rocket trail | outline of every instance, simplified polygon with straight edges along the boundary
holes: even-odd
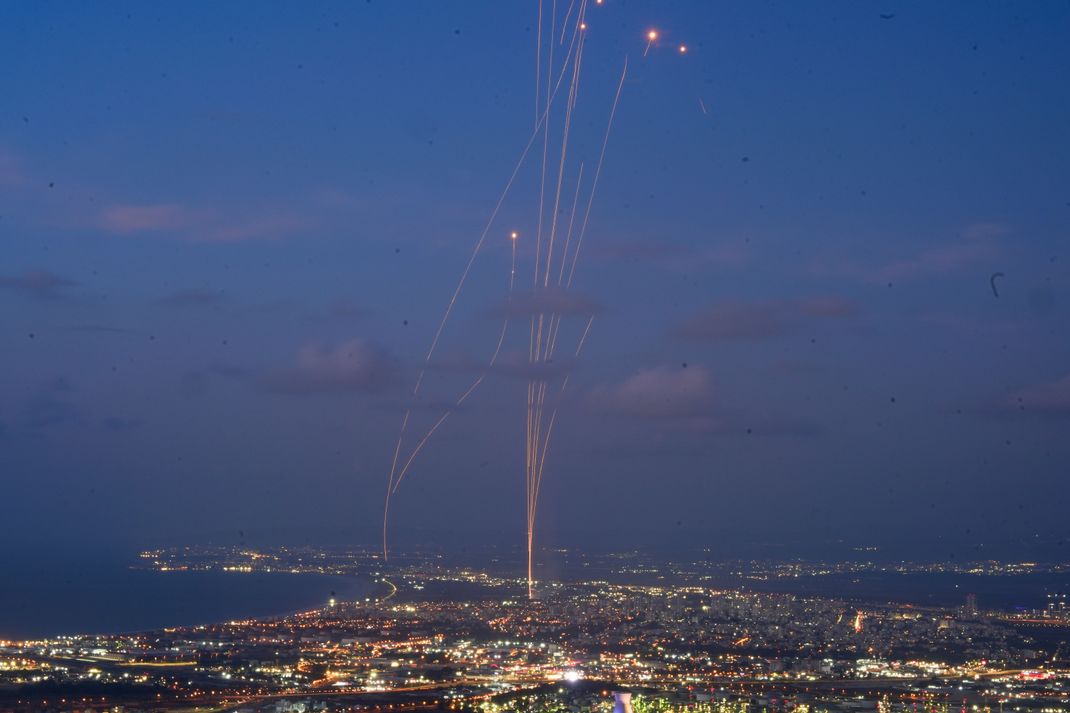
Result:
[[[493,224],[516,178],[539,134],[539,130],[548,122],[553,105],[569,65],[568,57],[572,55],[579,36],[578,24],[573,34],[564,64],[551,88],[552,71],[547,71],[547,97],[545,110],[538,116],[535,126],[498,199],[484,228],[476,242],[433,338],[410,396],[412,402],[418,395],[429,364],[465,282]],[[388,547],[387,538],[390,497],[396,488],[397,468],[401,448],[410,419],[412,407],[410,403],[403,416],[388,481],[383,513],[383,547],[384,561],[388,561]]]
[[[543,11],[543,0],[539,0],[538,5],[538,25],[536,49],[535,96],[534,106],[535,120],[535,130],[538,131],[539,117],[539,107],[541,80],[541,51],[542,43]]]
[[[484,370],[437,417],[409,451],[406,447],[406,436],[425,377],[461,293],[520,172],[539,140],[542,144],[539,151],[537,215],[531,276],[533,293],[553,287],[567,290],[572,287],[607,151],[608,143],[628,71],[627,55],[616,88],[590,185],[584,186],[585,163],[579,163],[566,227],[561,215],[572,140],[573,121],[578,101],[586,38],[588,0],[570,0],[562,19],[558,21],[557,0],[551,0],[549,12],[539,0],[534,103],[535,121],[531,133],[471,251],[432,338],[409,397],[393,453],[383,511],[383,561],[388,559],[388,527],[391,499],[431,438],[481,385],[501,354],[509,328],[509,312],[504,318],[495,346]],[[567,372],[558,380],[547,370],[559,345],[562,323],[567,314],[551,303],[532,311],[529,317],[528,362],[532,370],[526,389],[525,451],[524,458],[526,505],[527,584],[529,597],[535,597],[534,556],[539,497],[562,398],[572,376]],[[510,302],[518,275],[517,234],[513,232],[509,287]],[[588,339],[595,316],[588,317],[571,358],[578,359]],[[566,75],[569,79],[563,110],[555,117],[559,94]],[[570,45],[558,61],[554,45],[562,45],[571,27]],[[656,30],[648,31],[644,57],[658,38]],[[545,401],[552,390],[550,409]],[[557,154],[551,159],[551,145]]]
[[[538,501],[546,459],[559,405],[555,405],[543,433],[543,418],[547,385],[544,379],[537,383],[529,382],[528,394],[525,471],[527,499],[528,587],[529,598],[534,597],[534,530],[537,519]],[[626,57],[611,109],[583,219],[572,256],[566,287],[572,286],[584,235],[585,235],[613,124],[628,69],[628,61]],[[549,331],[546,336],[546,344],[543,348],[543,315],[539,316],[537,333],[533,327],[529,349],[529,363],[545,363],[552,358],[560,325],[560,315],[551,314]],[[588,322],[577,348],[576,357],[581,352],[594,317]],[[559,272],[559,283],[568,256],[565,252]],[[548,286],[548,275],[552,263],[548,258],[544,286]],[[578,74],[574,68],[573,82],[578,82]],[[568,380],[567,376],[562,380],[562,393]]]
[[[611,110],[598,161],[580,232],[577,238],[577,243],[566,286],[571,288],[579,255],[588,225],[596,189],[598,184],[613,123],[628,69],[628,59],[626,55],[624,65]]]
[[[486,371],[477,377],[467,389],[458,398],[452,407],[444,412],[418,443],[397,475],[390,493],[396,493],[401,482],[417,455],[439,426],[476,390],[483,381],[487,373]],[[500,353],[508,330],[509,318],[505,317],[503,322],[495,349],[491,356],[487,367],[488,371],[493,368]],[[517,235],[514,231],[511,238],[512,256],[510,271],[509,290],[510,300],[514,289],[516,270],[516,249]]]
[[[575,5],[575,0],[571,0],[566,12],[565,16],[562,22],[562,26],[559,44],[563,45],[564,38],[567,28],[568,24],[568,20]]]
[[[550,232],[547,249],[546,266],[544,273],[543,286],[547,287],[549,283],[559,212],[562,186],[564,175],[573,108],[577,94],[580,70],[582,63],[582,54],[583,36],[580,36],[580,46],[576,59],[573,63],[573,74],[566,103],[566,110],[561,144],[561,148]]]

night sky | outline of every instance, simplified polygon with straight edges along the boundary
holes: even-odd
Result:
[[[579,160],[590,178],[626,54],[629,64],[576,277],[563,332],[573,346],[589,312],[596,315],[582,356],[555,364],[554,378],[571,373],[547,463],[537,535],[544,545],[693,544],[729,554],[749,543],[899,543],[920,559],[1061,547],[1070,477],[1070,3],[737,2],[608,0],[592,7],[565,191],[572,190]],[[537,2],[374,2],[364,3],[5,3],[0,8],[0,530],[5,545],[49,552],[214,541],[376,543],[395,436],[414,380],[465,262],[533,128]],[[509,232],[518,231],[519,273],[531,280],[541,146],[537,143],[491,229],[432,361],[413,417],[424,429],[484,367],[505,315],[521,316],[484,384],[431,439],[394,499],[392,527],[398,542],[523,542],[527,320],[508,299]],[[648,29],[662,33],[644,58]]]

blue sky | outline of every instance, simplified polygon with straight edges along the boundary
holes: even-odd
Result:
[[[1069,6],[1062,3],[737,3],[608,1],[591,7],[565,186],[594,167],[625,56],[629,63],[571,296],[597,312],[584,352],[571,371],[547,466],[539,525],[546,542],[651,541],[918,540],[921,554],[1062,539],[1070,420],[1070,273]],[[34,530],[49,548],[87,531],[116,547],[236,537],[374,542],[397,428],[431,337],[466,261],[533,127],[537,2],[381,2],[332,4],[130,4],[9,3],[0,10],[0,344],[0,479],[10,508],[0,527],[6,537]],[[394,505],[396,537],[522,538],[524,409],[526,330],[513,325],[499,367],[423,450]],[[509,232],[519,232],[519,274],[531,275],[541,147],[537,142],[490,231],[433,362],[415,416],[427,428],[493,351],[510,268]],[[585,318],[571,316],[562,335],[575,345]],[[648,29],[661,33],[644,57]]]

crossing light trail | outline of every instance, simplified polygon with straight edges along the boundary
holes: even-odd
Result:
[[[537,518],[539,498],[547,455],[559,405],[555,405],[548,419],[544,419],[546,397],[548,389],[547,380],[529,380],[528,395],[525,458],[525,469],[527,504],[527,581],[529,598],[535,597],[534,556],[534,535]],[[558,286],[570,288],[573,282],[583,237],[586,231],[613,123],[628,70],[628,61],[626,57],[609,116],[594,176],[588,196],[584,217],[571,258],[567,281],[564,277],[564,265],[569,256],[566,252],[561,254],[561,263],[558,273]],[[562,314],[551,314],[544,347],[542,330],[544,325],[543,315],[539,317],[537,334],[533,328],[529,351],[529,362],[533,365],[544,365],[552,360],[560,327]],[[575,351],[574,359],[580,356],[593,320],[593,315],[588,321]],[[558,400],[568,384],[568,374],[562,380]],[[548,260],[544,287],[548,284],[550,264]],[[577,202],[579,188],[573,202]]]
[[[410,403],[404,412],[395,447],[389,474],[383,512],[383,550],[384,562],[389,559],[388,536],[388,525],[391,495],[395,492],[398,479],[398,466],[406,433],[410,423],[413,404],[419,395],[427,370],[459,296],[477,258],[483,247],[491,228],[544,124],[548,122],[552,108],[569,66],[568,60],[562,66],[556,80],[550,85],[551,71],[547,72],[547,93],[545,110],[538,116],[534,127],[482,231],[475,244],[454,291],[451,296],[425,357],[410,395]],[[566,58],[573,56],[580,34],[577,26],[572,36]],[[411,457],[404,461],[411,465]],[[540,0],[540,18],[543,4]],[[420,444],[426,443],[426,439],[421,439]]]
[[[405,462],[404,466],[398,472],[391,493],[396,493],[401,482],[419,453],[434,433],[465,401],[480,385],[488,373],[482,372],[457,399],[453,406],[445,411],[441,415],[418,442]],[[487,370],[492,369],[495,365],[502,348],[509,327],[509,316],[505,315],[496,346],[489,360]],[[511,300],[515,281],[516,269],[516,243],[519,235],[514,231],[510,236],[512,255],[508,293]]]
[[[627,55],[617,82],[601,142],[588,147],[598,153],[593,172],[585,171],[586,162],[570,160],[576,146],[584,143],[573,135],[587,40],[589,0],[571,0],[560,17],[557,0],[539,0],[535,79],[535,123],[501,191],[449,297],[412,388],[393,451],[383,510],[383,556],[389,559],[388,530],[391,499],[436,433],[484,382],[501,355],[508,335],[511,317],[518,315],[511,307],[518,278],[532,287],[532,305],[528,312],[528,377],[526,389],[525,442],[524,459],[526,503],[525,525],[528,595],[535,597],[535,537],[541,488],[563,397],[570,380],[570,371],[551,368],[557,351],[574,327],[562,328],[567,318],[574,315],[566,304],[549,299],[555,290],[565,294],[572,288],[608,148],[609,140],[628,72]],[[406,442],[417,403],[431,363],[464,288],[521,170],[534,151],[537,157],[537,198],[530,196],[537,214],[526,258],[518,255],[519,232],[510,231],[509,301],[493,351],[482,370],[414,441]],[[579,360],[591,331],[595,315],[589,313],[569,354],[572,361]],[[644,57],[658,37],[657,30],[648,31]],[[566,35],[571,40],[563,53],[555,52],[555,45],[563,46]]]
[[[571,15],[571,13],[575,6],[575,0],[571,0],[562,23],[561,33],[559,43],[563,45],[564,38],[568,27],[568,20]],[[584,29],[582,26],[580,29]]]

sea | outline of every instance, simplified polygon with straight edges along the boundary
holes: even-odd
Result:
[[[369,578],[306,574],[205,571],[163,572],[130,568],[131,559],[95,559],[23,561],[0,561],[0,640],[22,640],[61,635],[136,632],[178,626],[215,623],[232,620],[283,615],[326,605],[330,598],[352,599],[369,595],[374,585]]]

